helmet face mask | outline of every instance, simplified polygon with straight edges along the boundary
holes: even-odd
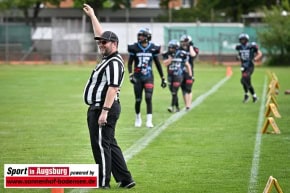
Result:
[[[178,41],[174,40],[170,40],[172,41],[169,41],[168,46],[168,51],[171,53],[175,53],[179,46]]]
[[[137,35],[137,39],[139,43],[149,43],[147,42],[151,41],[151,37],[152,37],[150,30],[147,28],[141,28],[138,33]]]
[[[184,34],[186,35],[182,35],[180,39],[180,44],[183,49],[187,49],[188,46],[190,41],[192,41],[192,38],[188,35]]]
[[[239,42],[244,45],[249,41],[249,36],[250,35],[243,33],[239,35]]]

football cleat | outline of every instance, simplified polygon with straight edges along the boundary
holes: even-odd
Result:
[[[151,128],[155,127],[154,126],[152,122],[151,121],[147,121],[146,123],[146,127]]]
[[[154,127],[152,123],[152,114],[147,114],[147,116],[146,127],[151,128],[153,128]]]
[[[142,126],[142,122],[141,115],[139,114],[136,115],[135,123],[135,127],[141,127]]]
[[[253,97],[253,103],[257,103],[258,99],[258,97]]]
[[[179,106],[178,108],[177,106],[175,112],[179,112],[180,110]]]
[[[168,112],[172,113],[173,111],[174,113],[174,110],[172,106],[171,106],[167,108]]]
[[[244,97],[243,103],[247,103],[249,100],[249,96],[245,94]]]

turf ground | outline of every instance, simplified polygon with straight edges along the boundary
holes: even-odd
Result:
[[[240,77],[239,67],[233,67],[233,76],[226,81],[219,89],[206,98],[198,105],[175,122],[171,124],[144,149],[134,156],[128,162],[128,166],[137,184],[130,192],[142,193],[167,192],[182,193],[186,192],[205,193],[229,193],[262,192],[270,175],[276,177],[284,192],[290,190],[290,95],[283,95],[284,90],[290,89],[290,68],[256,68],[253,78],[253,83],[260,100],[255,105],[251,102],[242,105],[243,92],[239,81]],[[15,193],[41,193],[50,192],[50,189],[3,189],[3,164],[76,164],[80,163],[93,164],[93,159],[91,151],[86,123],[86,113],[87,107],[83,104],[82,97],[83,88],[85,84],[93,66],[47,65],[38,66],[0,65],[0,132],[1,140],[0,156],[0,192]],[[168,89],[163,89],[159,86],[160,81],[156,73],[156,83],[153,100],[155,129],[134,128],[134,102],[133,91],[126,75],[121,94],[122,113],[117,128],[116,134],[119,144],[124,151],[130,154],[127,150],[139,139],[165,124],[171,115],[166,110],[170,102],[170,95]],[[279,77],[280,93],[277,97],[278,109],[283,118],[275,119],[281,131],[281,135],[267,134],[261,135],[258,153],[254,151],[257,144],[257,134],[260,130],[259,122],[264,123],[264,116],[259,116],[264,112],[263,95],[264,85],[268,86],[267,73],[268,69]],[[193,101],[200,96],[208,91],[221,80],[225,77],[226,67],[196,65],[196,81],[193,87]],[[65,193],[88,192],[102,192],[102,190],[65,189]],[[112,178],[111,190],[103,192],[123,192],[117,188]],[[145,105],[143,101],[142,106],[143,123],[145,121]],[[256,178],[251,182],[251,170]],[[254,165],[254,171],[252,164],[257,159]],[[179,100],[183,105],[181,96]]]

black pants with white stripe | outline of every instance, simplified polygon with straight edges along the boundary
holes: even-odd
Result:
[[[116,123],[119,117],[121,109],[119,102],[115,101],[112,106],[109,112],[108,111],[107,124],[104,126],[99,126],[98,123],[99,116],[101,112],[101,108],[95,107],[89,107],[87,114],[87,121],[89,129],[90,135],[91,145],[93,154],[96,164],[99,164],[99,186],[109,186],[111,174],[112,173],[117,183],[118,182],[127,182],[132,180],[131,174],[129,172],[121,150],[116,141],[115,136],[115,129]]]

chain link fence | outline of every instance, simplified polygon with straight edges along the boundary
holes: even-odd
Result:
[[[0,23],[0,61],[7,63],[16,62],[23,62],[30,61],[28,62],[67,63],[77,63],[87,61],[95,61],[97,56],[96,55],[97,46],[93,38],[92,32],[87,32],[90,26],[86,26],[85,18],[81,19],[63,19],[53,18],[51,22],[51,26],[45,27],[38,27],[35,29],[24,24],[20,24]]]

